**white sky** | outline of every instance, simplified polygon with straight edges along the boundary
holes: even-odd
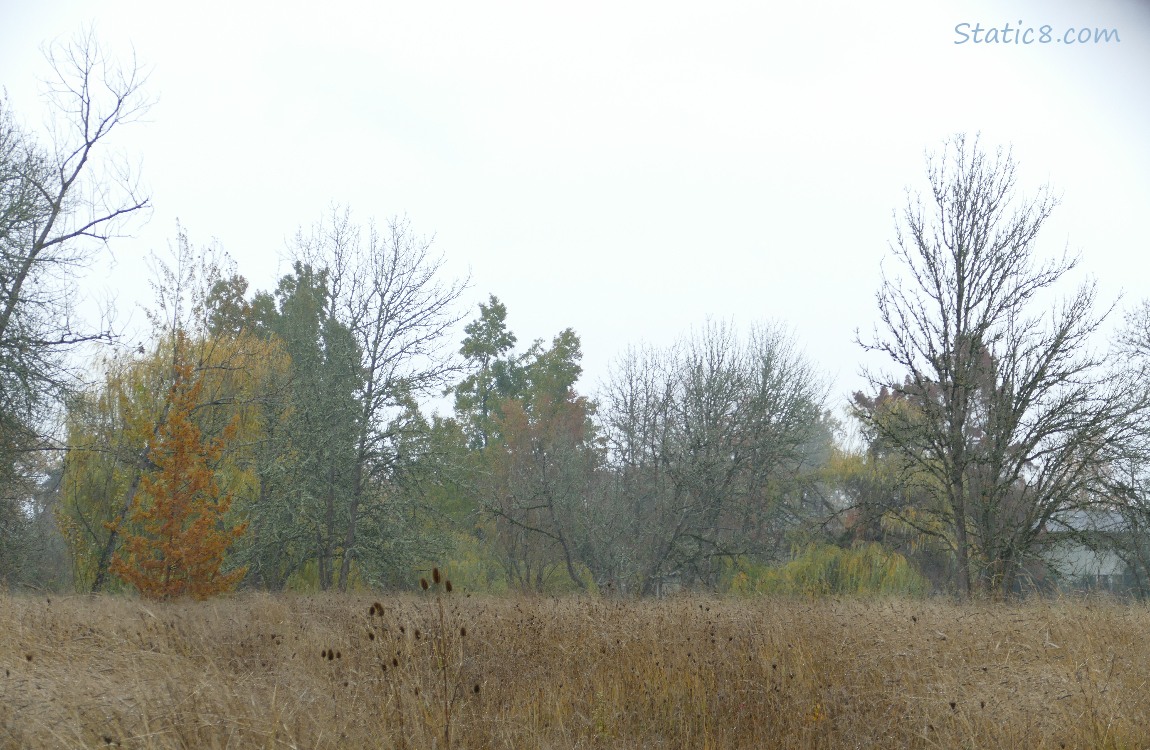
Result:
[[[472,273],[471,306],[494,293],[508,305],[510,326],[523,344],[573,326],[584,342],[585,391],[592,391],[628,343],[665,344],[710,317],[739,324],[781,319],[793,328],[809,357],[833,378],[835,398],[861,386],[854,330],[873,326],[879,270],[906,187],[924,185],[924,154],[956,131],[982,132],[984,145],[1012,145],[1028,188],[1048,180],[1064,197],[1043,238],[1047,251],[1078,250],[1109,300],[1125,290],[1125,306],[1149,295],[1150,141],[1150,2],[1146,0],[947,2],[919,0],[878,3],[654,2],[292,2],[0,0],[0,82],[23,121],[34,126],[44,117],[37,80],[48,74],[40,46],[94,21],[99,36],[114,50],[130,44],[152,71],[147,90],[160,101],[120,145],[141,163],[155,204],[151,221],[114,246],[116,267],[105,257],[87,278],[94,296],[117,292],[122,318],[148,300],[146,254],[166,251],[180,220],[197,246],[219,240],[255,288],[268,289],[285,270],[284,241],[336,203],[348,203],[361,219],[407,215],[418,234],[434,235],[454,274]],[[1116,28],[1122,42],[1105,45],[956,45],[955,24],[1018,25]]]

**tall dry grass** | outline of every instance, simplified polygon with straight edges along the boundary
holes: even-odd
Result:
[[[0,746],[11,748],[241,748],[446,747],[469,748],[1133,748],[1150,746],[1150,610],[1102,600],[958,605],[943,602],[684,598],[661,601],[465,597],[433,588],[422,596],[367,598],[250,595],[204,603],[155,604],[115,597],[0,598]]]

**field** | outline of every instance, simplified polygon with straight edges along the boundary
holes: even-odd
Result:
[[[658,601],[477,597],[433,589],[425,595],[400,597],[243,595],[218,601],[157,604],[124,597],[0,597],[0,748],[432,748],[814,748],[1133,748],[1150,746],[1150,609],[1100,600],[958,605],[942,601],[726,599],[687,597]]]

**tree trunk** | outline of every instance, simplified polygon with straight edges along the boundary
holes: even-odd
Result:
[[[972,594],[969,561],[969,545],[966,522],[965,493],[965,486],[960,474],[956,484],[953,488],[952,507],[954,519],[957,570],[959,595],[962,599],[969,600]]]
[[[363,468],[367,458],[367,435],[365,431],[369,414],[363,415],[364,426],[361,430],[357,452],[357,457],[353,472],[352,495],[348,510],[348,519],[343,552],[339,576],[339,590],[344,593],[347,589],[350,575],[350,567],[355,548],[358,517],[358,510],[363,492]],[[367,398],[373,398],[373,390],[369,388]]]
[[[125,503],[118,513],[108,539],[98,560],[96,574],[91,590],[93,594],[101,592],[105,584],[112,557],[115,552],[118,538],[118,528],[130,511],[134,501],[143,472],[151,463],[149,455],[151,449],[147,446],[137,455],[137,470],[128,491]],[[151,440],[148,445],[154,442],[158,437],[162,427],[166,422],[171,406],[171,394],[169,390],[160,416],[153,428]]]
[[[143,472],[137,471],[130,486],[125,503],[118,513],[97,564],[96,574],[91,589],[91,594],[100,593],[105,585],[112,557],[117,545],[119,525],[123,522],[132,507],[141,477]]]
[[[325,590],[329,587],[327,583],[330,579],[328,546],[324,541],[322,529],[317,532],[317,579],[321,590]]]

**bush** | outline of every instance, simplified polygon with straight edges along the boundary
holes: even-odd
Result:
[[[729,587],[733,593],[750,594],[820,595],[837,594],[922,596],[930,591],[929,581],[912,568],[901,554],[887,550],[877,543],[863,543],[848,549],[826,544],[811,544],[798,551],[790,562],[780,567],[769,567],[742,560],[737,562]]]

